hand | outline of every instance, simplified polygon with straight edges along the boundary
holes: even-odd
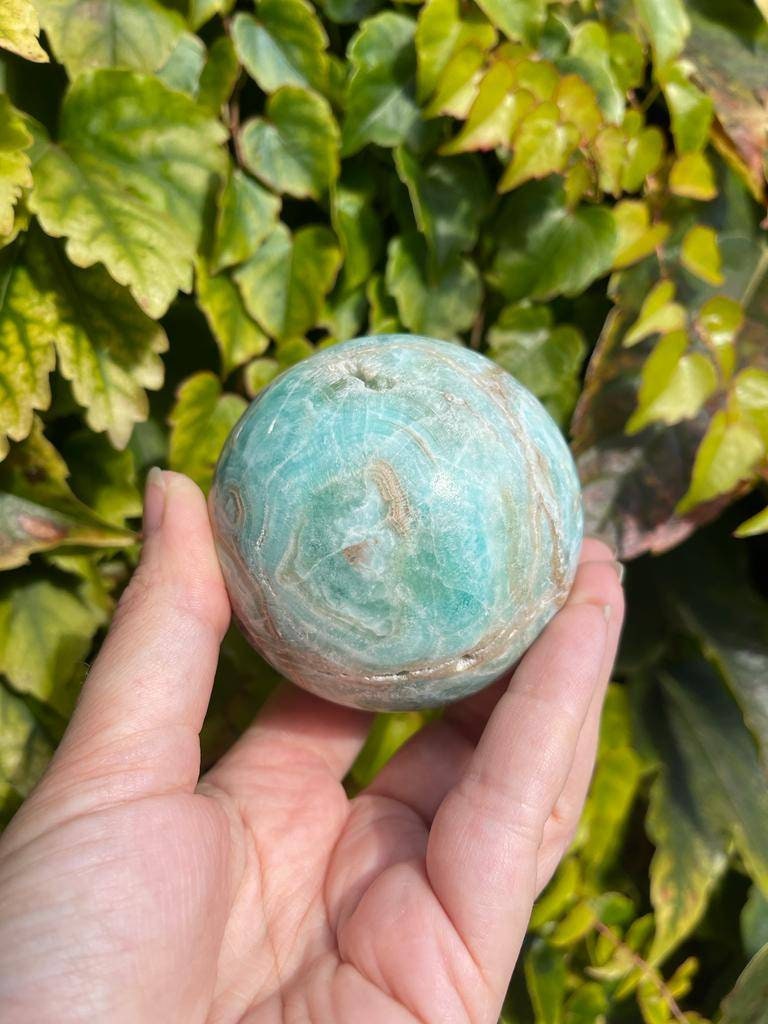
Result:
[[[570,599],[523,659],[512,678],[452,707],[408,743],[363,793],[348,801],[341,782],[364,741],[370,716],[332,705],[286,685],[220,762],[199,780],[199,731],[207,707],[220,643],[229,620],[229,607],[214,550],[203,496],[187,478],[167,472],[151,480],[146,497],[144,555],[85,685],[74,716],[47,772],[0,842],[0,1018],[4,1024],[125,1024],[318,1022],[322,1024],[495,1023],[535,899],[570,843],[593,766],[602,702],[624,614],[621,588],[610,550],[587,540]]]

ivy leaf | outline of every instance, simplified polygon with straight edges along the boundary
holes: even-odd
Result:
[[[340,24],[358,22],[367,17],[381,6],[382,0],[317,0],[319,5],[330,20]]]
[[[396,302],[400,320],[412,332],[445,339],[454,339],[462,332],[470,328],[478,315],[482,294],[482,283],[476,266],[465,258],[456,258],[437,273],[429,273],[426,244],[417,233],[408,233],[392,239],[389,246],[386,274],[386,287]]]
[[[546,0],[477,0],[478,5],[492,23],[511,39],[526,41],[533,41],[545,19]]]
[[[47,53],[43,50],[38,41],[40,29],[36,10],[30,0],[2,0],[0,7],[0,47],[28,60],[41,63],[49,60]]]
[[[716,233],[711,227],[704,225],[695,225],[686,234],[682,241],[681,252],[681,262],[689,271],[708,283],[716,286],[723,283],[723,277],[721,269],[722,263]]]
[[[169,455],[170,468],[188,475],[207,493],[220,452],[229,434],[247,406],[245,399],[233,394],[222,394],[221,383],[214,374],[204,371],[192,376],[182,383],[177,392],[176,401],[169,417],[171,429]]]
[[[343,255],[342,281],[345,292],[353,290],[369,280],[383,250],[383,235],[380,216],[374,208],[375,185],[366,164],[361,162],[346,161],[341,178],[331,191],[331,218],[334,230],[341,244]]]
[[[102,594],[95,592],[92,584],[73,575],[62,573],[51,567],[41,568],[26,567],[0,576],[0,671],[18,691],[45,701],[64,714],[72,712],[72,696],[63,688],[70,680],[90,648],[95,631],[106,622],[109,605]]]
[[[156,72],[157,78],[172,89],[185,93],[191,97],[197,97],[202,73],[206,58],[206,49],[201,39],[189,32],[184,32],[179,39],[166,61]]]
[[[659,696],[656,690],[643,693],[639,708],[644,740],[657,760],[658,772],[650,791],[646,829],[655,849],[650,868],[651,899],[655,913],[656,929],[648,956],[653,965],[663,961],[687,938],[705,912],[714,889],[729,864],[725,836],[703,814],[689,784],[687,767],[665,715],[659,715]]]
[[[270,336],[279,340],[300,337],[318,323],[325,297],[332,287],[340,266],[341,253],[331,232],[325,226],[309,226],[299,229],[294,235],[281,223],[265,240],[253,258],[235,271],[234,278],[240,290],[247,310]]]
[[[13,107],[5,94],[0,94],[0,235],[8,235],[12,232],[14,223],[14,208],[22,193],[22,189],[31,187],[32,181],[29,156],[25,151],[32,145],[32,138],[21,115]]]
[[[200,264],[197,274],[196,298],[199,306],[205,315],[220,351],[223,377],[227,377],[233,370],[266,351],[269,346],[269,339],[248,314],[239,290],[228,274],[209,275],[208,271]]]
[[[689,488],[676,507],[677,514],[682,515],[699,505],[731,492],[742,482],[750,478],[765,455],[765,445],[755,430],[750,426],[738,421],[731,421],[725,410],[719,410],[712,418],[696,454]]]
[[[328,83],[327,36],[311,5],[305,0],[257,0],[255,17],[241,12],[235,15],[232,24],[232,38],[238,58],[248,73],[265,93],[269,94],[286,85],[306,87],[325,92]]]
[[[549,307],[520,304],[505,307],[487,334],[490,356],[537,396],[558,423],[563,423],[572,410],[580,387],[580,369],[586,350],[586,343],[580,331],[571,325],[555,325],[553,313]]]
[[[718,376],[712,361],[701,352],[689,352],[689,339],[683,331],[673,331],[660,339],[649,357],[644,363],[637,408],[626,424],[627,434],[634,434],[652,422],[662,422],[672,425],[696,415],[718,386]]]
[[[498,39],[494,28],[475,6],[464,5],[458,0],[427,0],[420,13],[416,30],[415,41],[418,63],[418,97],[422,102],[433,94],[443,73],[454,55],[470,46],[486,52],[493,47]]]
[[[711,163],[703,153],[697,152],[688,152],[677,158],[670,169],[669,178],[669,188],[673,194],[702,201],[707,201],[713,199],[717,193],[716,181]]]
[[[563,171],[569,158],[578,145],[579,134],[575,126],[561,123],[559,106],[551,102],[543,102],[526,114],[515,128],[512,141],[513,156],[498,184],[498,192],[506,192],[532,179],[541,178]]]
[[[215,115],[229,99],[239,76],[240,66],[230,36],[219,36],[210,45],[205,63],[201,72],[197,96],[199,105]]]
[[[32,427],[34,411],[47,408],[50,402],[49,375],[54,366],[55,356],[51,341],[51,325],[49,305],[39,292],[22,260],[22,245],[18,242],[0,251],[0,378],[4,399],[0,406],[0,459],[8,452],[8,440],[20,441],[28,435]]]
[[[768,969],[768,944],[754,956],[740,976],[733,990],[723,1002],[720,1024],[760,1024],[765,1010],[765,980]]]
[[[153,0],[36,0],[36,8],[56,59],[65,66],[71,79],[90,69],[100,67],[124,68],[150,72],[155,71],[165,63],[184,32],[185,26],[182,16]]]
[[[682,666],[663,676],[663,689],[667,697],[670,725],[688,774],[688,783],[701,812],[721,834],[730,836],[741,856],[748,872],[764,893],[768,891],[768,789],[753,739],[746,727],[736,704],[713,669],[703,661]],[[724,749],[729,750],[727,759],[718,754]]]
[[[319,198],[339,175],[339,131],[329,105],[321,96],[300,87],[286,86],[277,90],[268,100],[264,118],[253,118],[243,126],[239,143],[244,166],[275,191],[299,198]]]
[[[567,72],[574,72],[593,88],[606,119],[616,124],[621,123],[625,109],[625,88],[619,84],[612,61],[611,48],[611,40],[605,27],[598,22],[589,20],[578,25],[572,30],[568,54],[557,62],[560,69]]]
[[[67,257],[78,266],[87,267],[101,261],[117,282],[129,286],[140,306],[155,318],[163,314],[179,288],[191,289],[193,260],[201,237],[203,213],[215,175],[223,173],[227,157],[219,145],[225,137],[224,127],[204,113],[189,97],[167,88],[156,79],[125,71],[101,70],[80,76],[67,91],[61,113],[59,142],[42,145],[33,166],[34,186],[29,203],[48,235],[67,237]]]
[[[43,434],[39,421],[35,421],[31,434],[26,440],[13,447],[0,469],[0,569],[9,569],[24,565],[32,553],[51,550],[64,546],[119,547],[132,543],[134,537],[131,532],[114,526],[102,519],[75,497],[67,484],[68,470],[63,460]]]
[[[440,77],[433,96],[422,112],[425,118],[447,115],[460,119],[466,118],[476,97],[483,75],[482,71],[486,60],[486,53],[477,46],[467,46],[455,54],[449,61]]]
[[[661,69],[658,74],[671,115],[671,125],[678,154],[684,154],[702,150],[707,143],[713,115],[713,101],[693,83],[689,79],[681,61]]]
[[[623,200],[612,209],[617,231],[617,247],[612,268],[618,269],[628,266],[649,255],[659,247],[669,234],[669,225],[663,222],[651,223],[647,202],[640,200]]]
[[[560,1024],[562,1017],[562,1008],[566,993],[567,974],[566,961],[561,950],[555,948],[541,938],[535,938],[524,960],[524,969],[527,988],[535,1011],[537,1024]]]
[[[575,295],[608,271],[613,261],[616,244],[616,226],[611,212],[605,207],[584,205],[571,212],[566,205],[564,189],[557,179],[534,182],[516,190],[507,200],[497,221],[497,232],[500,242],[489,276],[491,281],[510,302],[524,298],[547,299],[560,294]]]
[[[486,212],[490,198],[490,192],[482,163],[476,157],[470,156],[433,160],[427,165],[403,147],[395,151],[395,163],[399,177],[408,189],[417,226],[423,234],[439,268],[456,256],[473,248],[477,241],[481,221]]]
[[[219,198],[211,265],[214,272],[242,263],[252,257],[265,237],[274,229],[281,205],[280,199],[255,182],[239,168],[234,168]]]
[[[124,448],[128,441],[134,424],[147,418],[149,408],[145,389],[158,389],[163,383],[164,370],[159,354],[167,349],[168,341],[162,328],[143,313],[127,292],[113,281],[100,266],[80,270],[67,262],[57,245],[37,231],[30,234],[25,256],[32,280],[49,307],[47,332],[58,353],[62,375],[71,382],[75,398],[86,410],[86,420],[92,431],[106,431],[115,448]]]
[[[342,127],[342,156],[349,156],[370,143],[391,148],[405,142],[419,120],[419,111],[415,100],[416,60],[414,44],[415,23],[406,16],[387,11],[365,21],[349,45],[348,58],[351,70],[346,97],[346,114]]]
[[[523,88],[516,87],[516,77],[513,68],[506,62],[498,62],[484,75],[478,87],[464,126],[455,138],[442,146],[440,152],[445,155],[477,150],[487,150],[502,146],[508,146],[514,129],[528,112],[535,106],[536,100],[532,92]]]
[[[684,58],[693,67],[695,81],[711,99],[717,119],[713,139],[716,146],[737,169],[757,200],[762,202],[765,192],[765,170],[764,161],[766,148],[765,95],[768,87],[768,36],[765,31],[765,23],[756,7],[743,3],[735,8],[717,6],[702,0],[686,0],[686,8],[690,14],[691,32],[685,46]]]
[[[754,884],[740,915],[740,927],[743,947],[749,956],[756,955],[762,947],[768,945],[768,897],[762,894]]]
[[[690,23],[683,0],[634,0],[635,7],[652,46],[655,64],[660,68],[679,55],[685,45],[690,29]]]

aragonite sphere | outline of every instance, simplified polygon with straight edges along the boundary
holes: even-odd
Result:
[[[582,533],[580,488],[569,450],[551,417],[526,389],[485,356],[454,344],[408,335],[362,337],[327,349],[285,371],[258,395],[232,432],[218,465],[209,502],[217,547],[234,612],[249,640],[280,672],[300,686],[333,701],[362,708],[393,710],[439,705],[481,689],[513,665],[564,601],[573,580]]]

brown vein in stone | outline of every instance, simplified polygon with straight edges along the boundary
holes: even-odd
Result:
[[[388,518],[393,528],[403,536],[408,532],[412,512],[407,495],[392,465],[385,460],[380,459],[374,462],[370,470],[371,476],[383,500],[388,506]]]

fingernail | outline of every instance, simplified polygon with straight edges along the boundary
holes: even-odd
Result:
[[[623,583],[625,572],[625,568],[624,564],[617,560],[614,560],[613,565],[619,579],[620,583]]]
[[[616,545],[604,536],[590,535],[585,535],[583,539],[598,541],[608,547],[615,559],[618,557],[618,551]]]
[[[147,474],[145,490],[143,525],[144,538],[151,536],[158,530],[162,523],[165,507],[165,479],[161,470],[157,467],[152,467]]]

